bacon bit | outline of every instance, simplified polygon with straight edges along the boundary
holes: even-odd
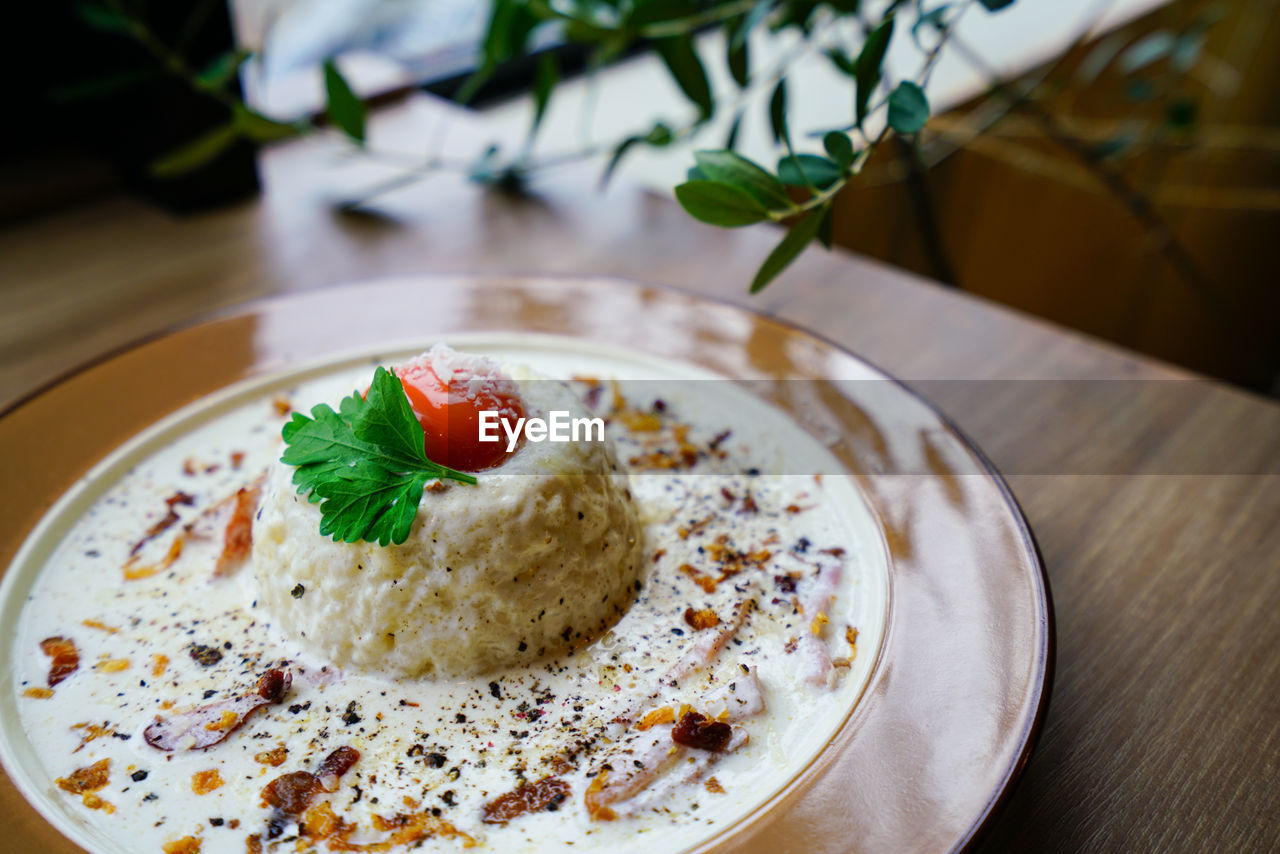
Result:
[[[100,630],[112,634],[118,633],[120,631],[118,628],[107,625],[99,621],[86,619],[81,622],[83,626]]]
[[[557,811],[561,803],[569,797],[571,790],[569,783],[551,776],[547,776],[532,784],[523,781],[515,790],[502,795],[485,805],[483,823],[503,825],[516,818],[526,814],[545,811]]]
[[[229,454],[230,465],[233,470],[240,470],[246,455],[244,451],[234,451]]]
[[[647,730],[656,725],[671,723],[675,721],[676,717],[675,711],[669,706],[665,706],[647,713],[635,726],[636,729],[642,731]]]
[[[224,545],[216,563],[213,574],[215,578],[227,576],[236,570],[249,555],[252,543],[252,519],[258,505],[261,493],[261,484],[255,484],[248,487],[242,487],[235,494],[234,508],[225,530]]]
[[[663,449],[645,454],[630,457],[628,461],[629,465],[640,470],[666,470],[679,469],[681,461]]]
[[[289,671],[271,670],[261,677],[254,692],[234,698],[213,703],[164,719],[158,718],[143,731],[144,738],[152,747],[168,752],[179,748],[198,749],[210,747],[222,741],[243,723],[252,712],[263,706],[281,702],[291,686],[292,677]],[[227,713],[235,714],[237,720],[227,728],[210,729],[208,725],[211,721],[223,722]]]
[[[798,646],[798,639],[793,637],[786,642],[784,646],[784,652],[787,654],[791,654],[795,652]]]
[[[321,839],[327,839],[341,833],[346,826],[344,820],[333,812],[331,805],[328,801],[321,801],[307,809],[301,820],[302,832],[309,837]],[[405,800],[411,800],[406,796]]]
[[[199,837],[185,836],[175,840],[165,843],[161,846],[164,854],[197,854],[201,851],[202,841]]]
[[[727,723],[711,719],[697,712],[691,710],[683,712],[671,733],[672,740],[676,743],[684,746],[716,752],[724,750],[733,734],[731,726]]]
[[[74,642],[70,639],[59,636],[54,636],[41,641],[40,646],[43,653],[52,659],[50,670],[47,679],[47,686],[52,688],[65,679],[78,669],[79,663],[79,654]]]
[[[115,734],[115,729],[105,723],[103,725],[91,724],[86,722],[73,725],[72,729],[84,729],[85,731],[81,738],[81,743],[72,752],[78,752],[87,744],[99,738],[110,736]]]
[[[270,750],[259,752],[254,755],[254,759],[257,763],[277,767],[281,765],[286,761],[288,754],[287,747],[280,745]]]
[[[825,612],[819,611],[810,624],[810,632],[815,636],[821,634],[824,626],[829,622],[828,618]]]
[[[139,580],[153,576],[168,569],[181,555],[185,542],[185,536],[180,534],[174,540],[164,558],[155,564],[145,565],[138,565],[137,554],[131,555],[122,568],[122,572],[125,580]]]
[[[48,688],[37,686],[32,686],[24,690],[23,696],[31,698],[44,699],[54,696],[54,691]]]
[[[183,460],[182,471],[185,476],[193,476],[197,473],[198,467],[193,457],[189,457]]]
[[[131,558],[137,554],[145,545],[179,521],[180,518],[175,509],[176,505],[192,506],[195,500],[194,496],[178,490],[172,495],[165,499],[166,507],[166,515],[147,530],[142,538],[136,542],[129,552]]]
[[[691,565],[686,563],[679,566],[679,571],[691,578],[696,583],[707,593],[714,593],[717,585],[717,580],[701,572],[696,568]]]
[[[296,821],[307,812],[314,798],[321,792],[334,792],[339,778],[359,760],[360,753],[347,745],[336,749],[327,756],[315,774],[304,771],[291,772],[271,780],[261,791],[261,806],[274,808],[268,822],[268,839],[274,839],[280,836],[288,824]]]
[[[114,805],[102,799],[94,793],[86,793],[81,796],[83,805],[90,809],[101,810],[108,814],[112,814],[116,811]]]
[[[747,493],[744,497],[740,510],[738,511],[740,515],[752,515],[757,513],[759,509],[754,497],[751,493]]]
[[[856,657],[857,651],[857,646],[858,630],[851,626],[847,626],[845,630],[845,639],[851,648],[850,659]]]
[[[690,536],[701,532],[715,518],[715,514],[711,514],[706,517],[692,523],[688,526],[678,528],[677,532],[681,539],[686,539]]]
[[[716,434],[710,442],[709,447],[712,451],[716,451],[722,443],[729,439],[732,434],[731,430],[727,429],[717,434]]]
[[[666,549],[659,549],[654,552],[652,559],[653,563],[657,563],[666,553]]]
[[[275,397],[272,402],[273,409],[278,415],[283,416],[290,414],[293,410],[291,402],[286,397]]]
[[[792,515],[797,515],[811,508],[802,507],[797,504],[793,503],[785,506],[785,512]]]
[[[829,555],[838,558],[843,557],[846,552],[844,548],[837,547],[819,550],[821,554]]]
[[[219,720],[213,721],[205,725],[206,730],[217,732],[223,730],[227,730],[235,726],[240,720],[239,716],[234,712],[228,710],[224,710]]]
[[[252,834],[246,838],[246,854],[262,854],[263,849],[260,834]]]
[[[103,659],[94,664],[94,669],[105,672],[120,672],[129,668],[130,664],[129,659]]]
[[[696,610],[691,607],[685,609],[683,617],[685,622],[695,630],[701,630],[714,627],[720,624],[720,620],[716,613],[710,609],[702,609]]]
[[[204,795],[222,786],[224,782],[219,773],[216,769],[196,772],[192,777],[192,781],[191,786],[194,793],[198,795]]]
[[[154,679],[160,677],[165,671],[169,662],[169,658],[165,655],[161,654],[154,654],[152,657],[152,666],[151,673]]]
[[[705,783],[705,787],[709,792],[717,794],[724,794],[725,790],[714,776],[707,779]]]
[[[66,778],[58,778],[54,781],[58,787],[72,794],[81,794],[98,791],[106,786],[109,780],[109,769],[110,759],[103,759],[91,765],[74,771]]]
[[[652,413],[642,412],[635,410],[628,410],[616,413],[615,417],[634,433],[648,433],[660,431],[662,423],[659,417]]]
[[[376,830],[392,833],[388,839],[376,843],[355,844],[344,841],[338,850],[351,851],[388,851],[398,846],[406,846],[438,836],[446,838],[458,838],[464,848],[474,847],[477,843],[474,837],[456,828],[449,822],[426,811],[410,815],[400,814],[388,819],[376,814],[372,817],[372,824]],[[334,849],[334,841],[328,844]]]
[[[603,390],[603,386],[599,379],[591,376],[574,375],[571,379],[588,387],[582,399],[585,405],[590,409],[594,410],[598,404],[601,394]]]
[[[584,794],[584,804],[591,820],[613,821],[616,817],[616,813],[606,804],[600,801],[609,773],[607,769],[601,769],[589,785]]]

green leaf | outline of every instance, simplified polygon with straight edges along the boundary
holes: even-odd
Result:
[[[769,210],[788,210],[794,207],[783,184],[774,176],[750,160],[730,151],[719,151],[701,150],[694,153],[697,168],[707,180],[732,185],[746,191]]]
[[[240,137],[235,125],[227,124],[216,128],[168,153],[150,164],[149,171],[155,177],[173,177],[191,172],[210,162],[226,150]]]
[[[495,69],[491,67],[481,67],[468,76],[453,96],[454,102],[463,105],[468,104],[491,78]]]
[[[208,89],[217,89],[222,87],[231,80],[243,63],[253,55],[251,51],[236,49],[225,53],[215,59],[197,74],[194,79],[198,86]]]
[[[628,151],[637,144],[644,143],[654,147],[664,147],[670,144],[673,138],[671,130],[667,124],[658,121],[646,135],[634,135],[623,140],[614,150],[602,174],[599,187],[604,188],[608,184],[621,161]]]
[[[482,67],[492,69],[515,57],[525,54],[531,32],[538,22],[525,3],[514,0],[493,0],[489,22],[481,45],[482,57]]]
[[[1123,73],[1130,74],[1169,56],[1174,47],[1175,39],[1171,32],[1160,30],[1151,33],[1140,39],[1122,53],[1118,62],[1119,67]]]
[[[870,98],[881,77],[882,64],[893,34],[894,18],[890,14],[867,37],[854,64],[855,70],[856,95],[855,99],[856,119],[859,128],[865,118]]]
[[[791,229],[765,260],[753,279],[750,288],[752,294],[758,293],[791,263],[815,237],[827,213],[827,208],[824,206],[809,213],[791,228]]]
[[[759,222],[768,218],[767,211],[751,194],[741,188],[708,180],[695,180],[678,185],[675,189],[676,198],[689,214],[700,221],[723,227],[737,227]]]
[[[698,106],[702,119],[711,116],[714,111],[714,103],[706,72],[695,50],[692,38],[688,33],[680,36],[658,39],[655,43],[655,48],[667,67],[673,78],[689,100]]]
[[[909,81],[902,81],[891,94],[888,103],[888,123],[898,134],[911,134],[919,132],[925,125],[930,115],[930,107],[924,92],[917,84]]]
[[[843,172],[839,165],[821,156],[801,153],[784,157],[778,163],[778,176],[785,185],[800,187],[807,187],[811,185],[820,189],[826,189],[841,179]]]
[[[741,108],[735,115],[731,123],[724,145],[725,149],[732,150],[736,149],[742,121],[744,116],[744,112]]]
[[[771,95],[769,106],[770,127],[775,143],[790,145],[790,139],[787,121],[787,91],[785,78],[780,78],[777,83]]]
[[[85,24],[92,28],[103,32],[124,34],[132,32],[135,25],[133,20],[115,9],[92,3],[81,3],[76,8],[76,14]]]
[[[625,27],[634,30],[653,24],[674,21],[689,17],[698,12],[698,3],[693,0],[645,0],[633,4],[625,20]]]
[[[920,31],[926,26],[930,26],[939,34],[944,33],[947,26],[947,14],[950,10],[950,4],[945,4],[919,15],[913,24],[911,30],[912,39],[918,49],[922,51],[928,50],[922,42]]]
[[[326,114],[331,122],[351,139],[363,146],[365,139],[365,105],[355,94],[337,67],[333,59],[327,59],[323,65],[324,80],[327,100]]]
[[[857,70],[855,61],[848,56],[845,52],[837,48],[830,48],[825,53],[830,60],[837,69],[848,76],[856,79]]]
[[[739,88],[746,88],[750,81],[750,68],[749,45],[744,41],[735,47],[733,39],[729,37],[726,58],[726,62],[732,76]]]
[[[832,249],[833,243],[833,212],[829,206],[823,215],[817,231],[816,238],[824,248],[828,250]]]
[[[238,102],[233,109],[234,123],[242,135],[260,143],[267,143],[299,135],[301,130],[293,125],[277,121],[249,109]]]
[[[746,14],[741,25],[735,29],[730,40],[730,46],[731,50],[746,44],[752,30],[772,12],[777,3],[771,2],[757,2]]]
[[[828,154],[843,170],[847,170],[853,162],[855,156],[852,143],[847,134],[833,131],[827,133],[823,138],[823,145]]]
[[[708,179],[706,175],[696,166],[689,167],[686,172],[686,181],[702,181]]]
[[[1013,4],[1014,0],[978,0],[987,11],[991,12],[998,11]]]
[[[426,481],[438,478],[475,484],[475,477],[432,462],[425,456],[422,429],[412,411],[400,381],[385,368],[378,367],[366,398],[355,392],[341,402],[338,413],[324,403],[313,408],[310,418],[297,412],[281,431],[287,446],[280,461],[296,468],[292,479],[299,493],[321,507],[320,533],[342,542],[403,543],[408,537]]]
[[[542,121],[553,90],[560,80],[559,66],[554,54],[548,51],[540,55],[534,85],[534,103],[535,109],[532,127],[530,132],[531,136],[536,133]]]

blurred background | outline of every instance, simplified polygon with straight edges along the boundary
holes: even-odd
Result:
[[[926,86],[934,116],[914,142],[883,145],[835,201],[830,236],[835,244],[1087,333],[1263,393],[1280,394],[1280,76],[1280,0],[1023,0],[1004,9],[960,14],[959,3],[902,3],[897,34],[885,58],[886,75],[910,76],[930,48],[929,18],[947,19],[953,38]],[[329,61],[368,111],[419,89],[467,101],[500,151],[463,167],[483,174],[485,162],[523,165],[490,170],[506,192],[555,184],[557,172],[522,166],[582,159],[603,165],[622,139],[642,138],[618,164],[616,177],[666,195],[684,178],[694,148],[719,147],[730,134],[738,151],[766,163],[778,157],[770,127],[773,87],[743,88],[723,109],[675,139],[654,143],[653,127],[678,127],[696,112],[665,64],[642,42],[600,55],[554,27],[539,28],[525,47],[491,69],[493,16],[513,4],[442,0],[238,0],[171,4],[98,0],[32,5],[32,20],[4,53],[8,132],[0,140],[0,228],[11,230],[124,190],[180,218],[252,199],[259,191],[259,149],[313,127],[315,116],[341,123],[323,67]],[[836,125],[850,112],[850,81],[822,45],[865,40],[854,21],[824,17],[823,4],[813,3],[807,27],[755,28],[747,39],[755,69],[785,68],[796,149],[822,152],[821,142],[803,131]],[[695,40],[714,93],[738,92],[724,58],[731,33],[709,26]],[[529,97],[547,90],[548,68],[555,68],[555,97]]]

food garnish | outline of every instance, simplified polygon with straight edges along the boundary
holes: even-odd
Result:
[[[312,408],[310,418],[297,412],[281,431],[287,447],[280,461],[296,468],[293,481],[300,493],[321,507],[320,533],[340,542],[375,542],[383,546],[403,543],[407,539],[427,481],[444,478],[470,484],[476,483],[475,477],[429,460],[424,449],[424,432],[413,413],[401,382],[385,368],[377,367],[367,398],[356,392],[342,400],[338,413],[324,403]]]
[[[158,718],[144,730],[143,736],[147,743],[157,749],[168,752],[180,749],[201,749],[210,747],[226,739],[255,710],[266,705],[280,703],[288,692],[293,679],[289,670],[269,670],[258,682],[253,692],[228,700],[219,701],[167,718]]]

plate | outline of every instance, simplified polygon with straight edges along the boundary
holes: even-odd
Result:
[[[862,698],[832,736],[764,805],[697,850],[798,851],[947,851],[965,848],[989,818],[1024,765],[1045,710],[1051,666],[1051,612],[1045,578],[1029,531],[1008,490],[977,450],[927,404],[859,359],[809,334],[731,307],[664,290],[602,280],[435,278],[386,280],[263,302],[154,340],[81,371],[0,417],[0,446],[6,449],[10,482],[29,486],[23,502],[10,495],[0,500],[0,559],[6,564],[51,503],[65,492],[64,507],[104,474],[94,463],[180,406],[245,379],[283,371],[336,352],[383,347],[390,341],[509,331],[547,333],[658,356],[730,379],[779,408],[828,449],[837,466],[854,473],[887,545],[889,593],[883,640],[871,666]],[[2,792],[5,836],[35,850],[74,850],[8,787]],[[6,744],[5,758],[29,800],[70,836],[93,845],[46,797],[26,763]],[[0,698],[5,721],[16,721],[16,688],[6,667]],[[3,647],[11,646],[17,604],[5,599]],[[86,431],[85,413],[96,414]]]

